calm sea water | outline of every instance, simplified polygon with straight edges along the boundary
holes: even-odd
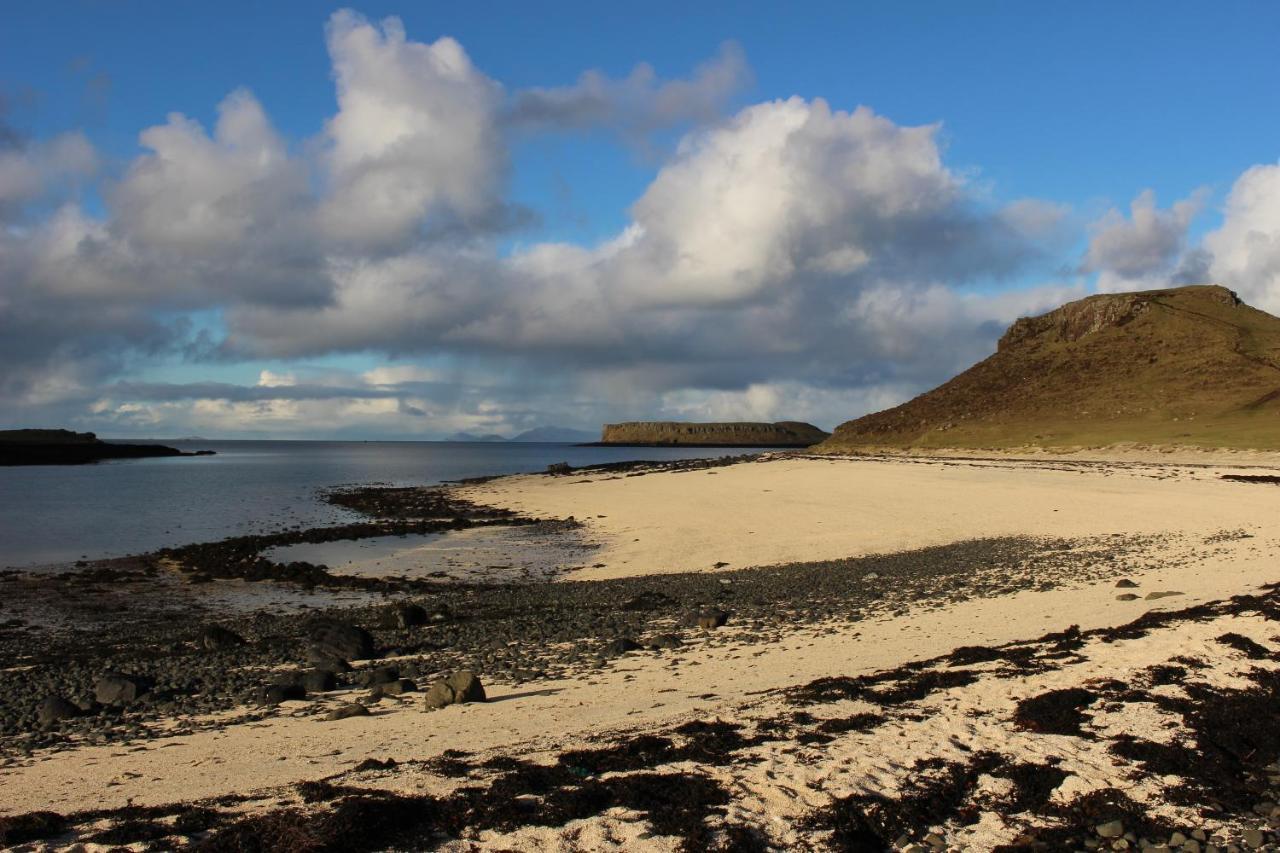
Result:
[[[246,441],[165,442],[185,450],[213,449],[217,456],[114,461],[82,466],[0,467],[0,566],[21,567],[146,552],[161,547],[293,527],[343,523],[356,517],[319,501],[318,491],[336,486],[363,484],[423,485],[469,477],[544,470],[548,464],[565,461],[575,466],[625,460],[695,458],[747,452],[715,449],[580,447],[566,444],[510,443]]]

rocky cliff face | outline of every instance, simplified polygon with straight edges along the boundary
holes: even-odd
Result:
[[[604,425],[601,444],[668,446],[675,445],[743,447],[807,447],[825,439],[830,435],[810,424],[799,422],[760,423],[752,422],[708,423],[669,422],[629,422]]]
[[[1037,446],[1094,446],[1127,442],[1148,444],[1280,448],[1280,319],[1243,304],[1232,291],[1212,284],[1151,291],[1097,295],[1069,303],[1040,316],[1018,319],[1000,340],[996,353],[940,386],[904,404],[842,424],[821,449],[850,450],[868,446],[986,448]]]

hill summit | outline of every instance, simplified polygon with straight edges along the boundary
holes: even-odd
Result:
[[[1271,449],[1280,448],[1280,319],[1242,303],[1233,291],[1213,284],[1162,290],[1095,295],[1066,304],[1041,316],[1019,319],[1001,336],[996,353],[940,386],[902,405],[841,424],[818,449],[836,451],[870,447],[1004,448],[1034,446],[1102,446],[1123,443]]]

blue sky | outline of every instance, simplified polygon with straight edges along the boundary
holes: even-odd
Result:
[[[474,208],[425,211],[413,228],[430,230],[432,217],[471,216],[456,244],[484,242],[495,263],[556,243],[594,249],[637,221],[632,208],[681,157],[680,139],[692,144],[755,106],[798,96],[807,106],[822,98],[834,112],[866,106],[898,128],[939,124],[931,140],[949,176],[965,184],[957,209],[992,211],[1026,198],[1062,214],[1054,238],[1022,253],[1035,261],[992,260],[988,270],[879,275],[876,285],[918,295],[938,286],[969,294],[1110,289],[1125,281],[1172,283],[1187,270],[1202,239],[1220,230],[1217,270],[1230,274],[1228,239],[1243,227],[1225,228],[1223,206],[1250,167],[1275,165],[1279,150],[1280,6],[1267,3],[1107,3],[1043,4],[931,2],[883,4],[656,3],[640,7],[591,3],[524,4],[364,3],[356,10],[373,32],[388,15],[401,18],[408,43],[457,39],[475,71],[509,102],[528,90],[570,89],[587,70],[617,82],[646,62],[661,82],[692,79],[729,41],[741,47],[745,69],[733,86],[713,96],[716,117],[699,108],[629,135],[627,111],[646,109],[624,98],[609,121],[503,128],[492,166],[506,177],[483,201],[516,224],[480,236],[473,228]],[[10,253],[68,200],[127,245],[132,258],[144,240],[126,235],[111,190],[149,153],[138,134],[181,112],[211,132],[227,94],[247,88],[290,154],[321,183],[318,151],[341,143],[327,135],[326,122],[339,110],[333,76],[337,60],[325,34],[333,3],[10,3],[0,33],[0,91],[24,151],[78,131],[95,151],[95,166],[25,194],[8,208]],[[543,341],[527,352],[439,327],[423,316],[427,336],[390,344],[358,338],[341,346],[277,342],[234,354],[218,337],[241,337],[223,321],[252,309],[215,292],[200,297],[129,302],[139,319],[188,315],[207,340],[140,344],[134,326],[73,335],[10,394],[29,416],[66,417],[111,430],[201,427],[190,410],[131,423],[119,414],[120,400],[100,392],[121,381],[254,383],[263,369],[362,373],[384,364],[450,365],[451,380],[487,388],[487,379],[538,373],[550,387],[539,401],[512,392],[491,420],[473,410],[418,425],[365,423],[371,434],[426,435],[457,425],[508,429],[562,414],[579,422],[619,414],[762,415],[805,396],[793,391],[745,402],[753,387],[806,384],[801,364],[832,353],[809,352],[783,375],[679,370],[646,358],[631,366],[647,375],[636,395],[616,392],[628,366],[616,364],[608,400],[592,397],[603,378],[581,376],[599,360],[585,346],[572,353]],[[917,390],[980,354],[1005,316],[1003,307],[953,332],[967,341],[932,356],[933,369],[899,366],[882,346],[857,355],[866,361],[810,384],[824,395],[812,413],[831,421]],[[1158,268],[1115,276],[1089,247],[1108,226],[1126,247],[1143,237],[1161,244]],[[1130,220],[1129,203],[1146,189],[1155,192],[1155,234]],[[91,351],[97,335],[110,338],[110,367],[98,371],[67,365]],[[664,330],[708,309],[704,292],[661,321]],[[311,434],[244,416],[246,434]],[[749,295],[718,284],[714,292],[739,309]],[[1242,284],[1270,298],[1270,274]],[[809,286],[794,279],[775,282],[775,295]],[[1172,206],[1198,192],[1191,213],[1174,215]],[[67,399],[55,399],[49,376],[60,372]],[[661,337],[648,327],[630,331],[638,342]],[[729,346],[714,353],[687,357],[734,358]],[[237,431],[234,417],[208,426]],[[864,295],[867,284],[850,281],[848,292]],[[505,280],[511,271],[500,265],[490,278]],[[855,373],[880,383],[855,385]]]

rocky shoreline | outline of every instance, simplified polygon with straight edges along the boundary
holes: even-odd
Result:
[[[67,612],[61,622],[30,624],[6,604],[0,613],[0,772],[34,766],[60,753],[96,745],[114,748],[127,778],[131,751],[201,733],[244,731],[285,718],[318,728],[361,716],[376,728],[388,714],[427,714],[447,704],[484,700],[487,689],[582,681],[624,672],[641,660],[663,667],[674,684],[695,684],[705,655],[757,656],[797,636],[844,632],[971,603],[1082,586],[1111,586],[1120,602],[1178,601],[1178,588],[1141,588],[1126,577],[1131,568],[1167,554],[1167,536],[993,537],[881,555],[716,571],[531,583],[468,583],[438,578],[351,577],[314,563],[276,563],[263,554],[280,545],[493,528],[541,529],[551,536],[577,536],[580,520],[532,518],[459,498],[456,489],[370,487],[335,491],[326,499],[367,516],[368,521],[191,545],[42,578],[14,571],[0,575],[0,601],[30,602],[44,594],[51,609],[111,588],[126,589],[134,608]],[[1256,630],[1215,630],[1219,649],[1242,666],[1190,655],[1150,664],[1131,680],[1080,678],[1018,696],[1006,726],[1027,736],[1101,742],[1088,726],[1126,709],[1153,707],[1195,740],[1175,746],[1130,732],[1105,735],[1107,755],[1136,779],[1204,770],[1168,789],[1176,818],[1124,786],[1052,800],[1067,772],[1053,762],[979,744],[913,754],[900,781],[877,794],[843,793],[788,819],[783,837],[746,814],[734,780],[760,762],[822,764],[828,752],[864,736],[885,745],[946,710],[950,696],[1085,666],[1093,649],[1240,619],[1280,620],[1280,592],[1149,613],[1126,626],[1088,631],[1069,629],[1019,643],[967,647],[879,672],[796,683],[723,717],[698,715],[664,731],[634,730],[536,755],[502,750],[483,756],[448,750],[429,760],[397,754],[282,791],[244,789],[212,800],[0,816],[0,845],[140,845],[145,849],[298,850],[460,849],[486,838],[510,850],[526,832],[571,832],[575,821],[621,812],[681,850],[835,849],[965,850],[968,827],[993,819],[1026,825],[1007,849],[1271,849],[1280,818],[1280,743],[1274,733],[1278,654]],[[546,476],[621,478],[751,463],[749,457],[552,469]],[[263,606],[244,612],[175,603],[174,590],[189,590],[194,602],[226,588],[262,596]],[[1243,531],[1223,531],[1203,540],[1208,550],[1251,537]],[[407,793],[400,782],[406,773],[433,779],[430,793]],[[283,590],[305,603],[283,607],[270,604]]]

